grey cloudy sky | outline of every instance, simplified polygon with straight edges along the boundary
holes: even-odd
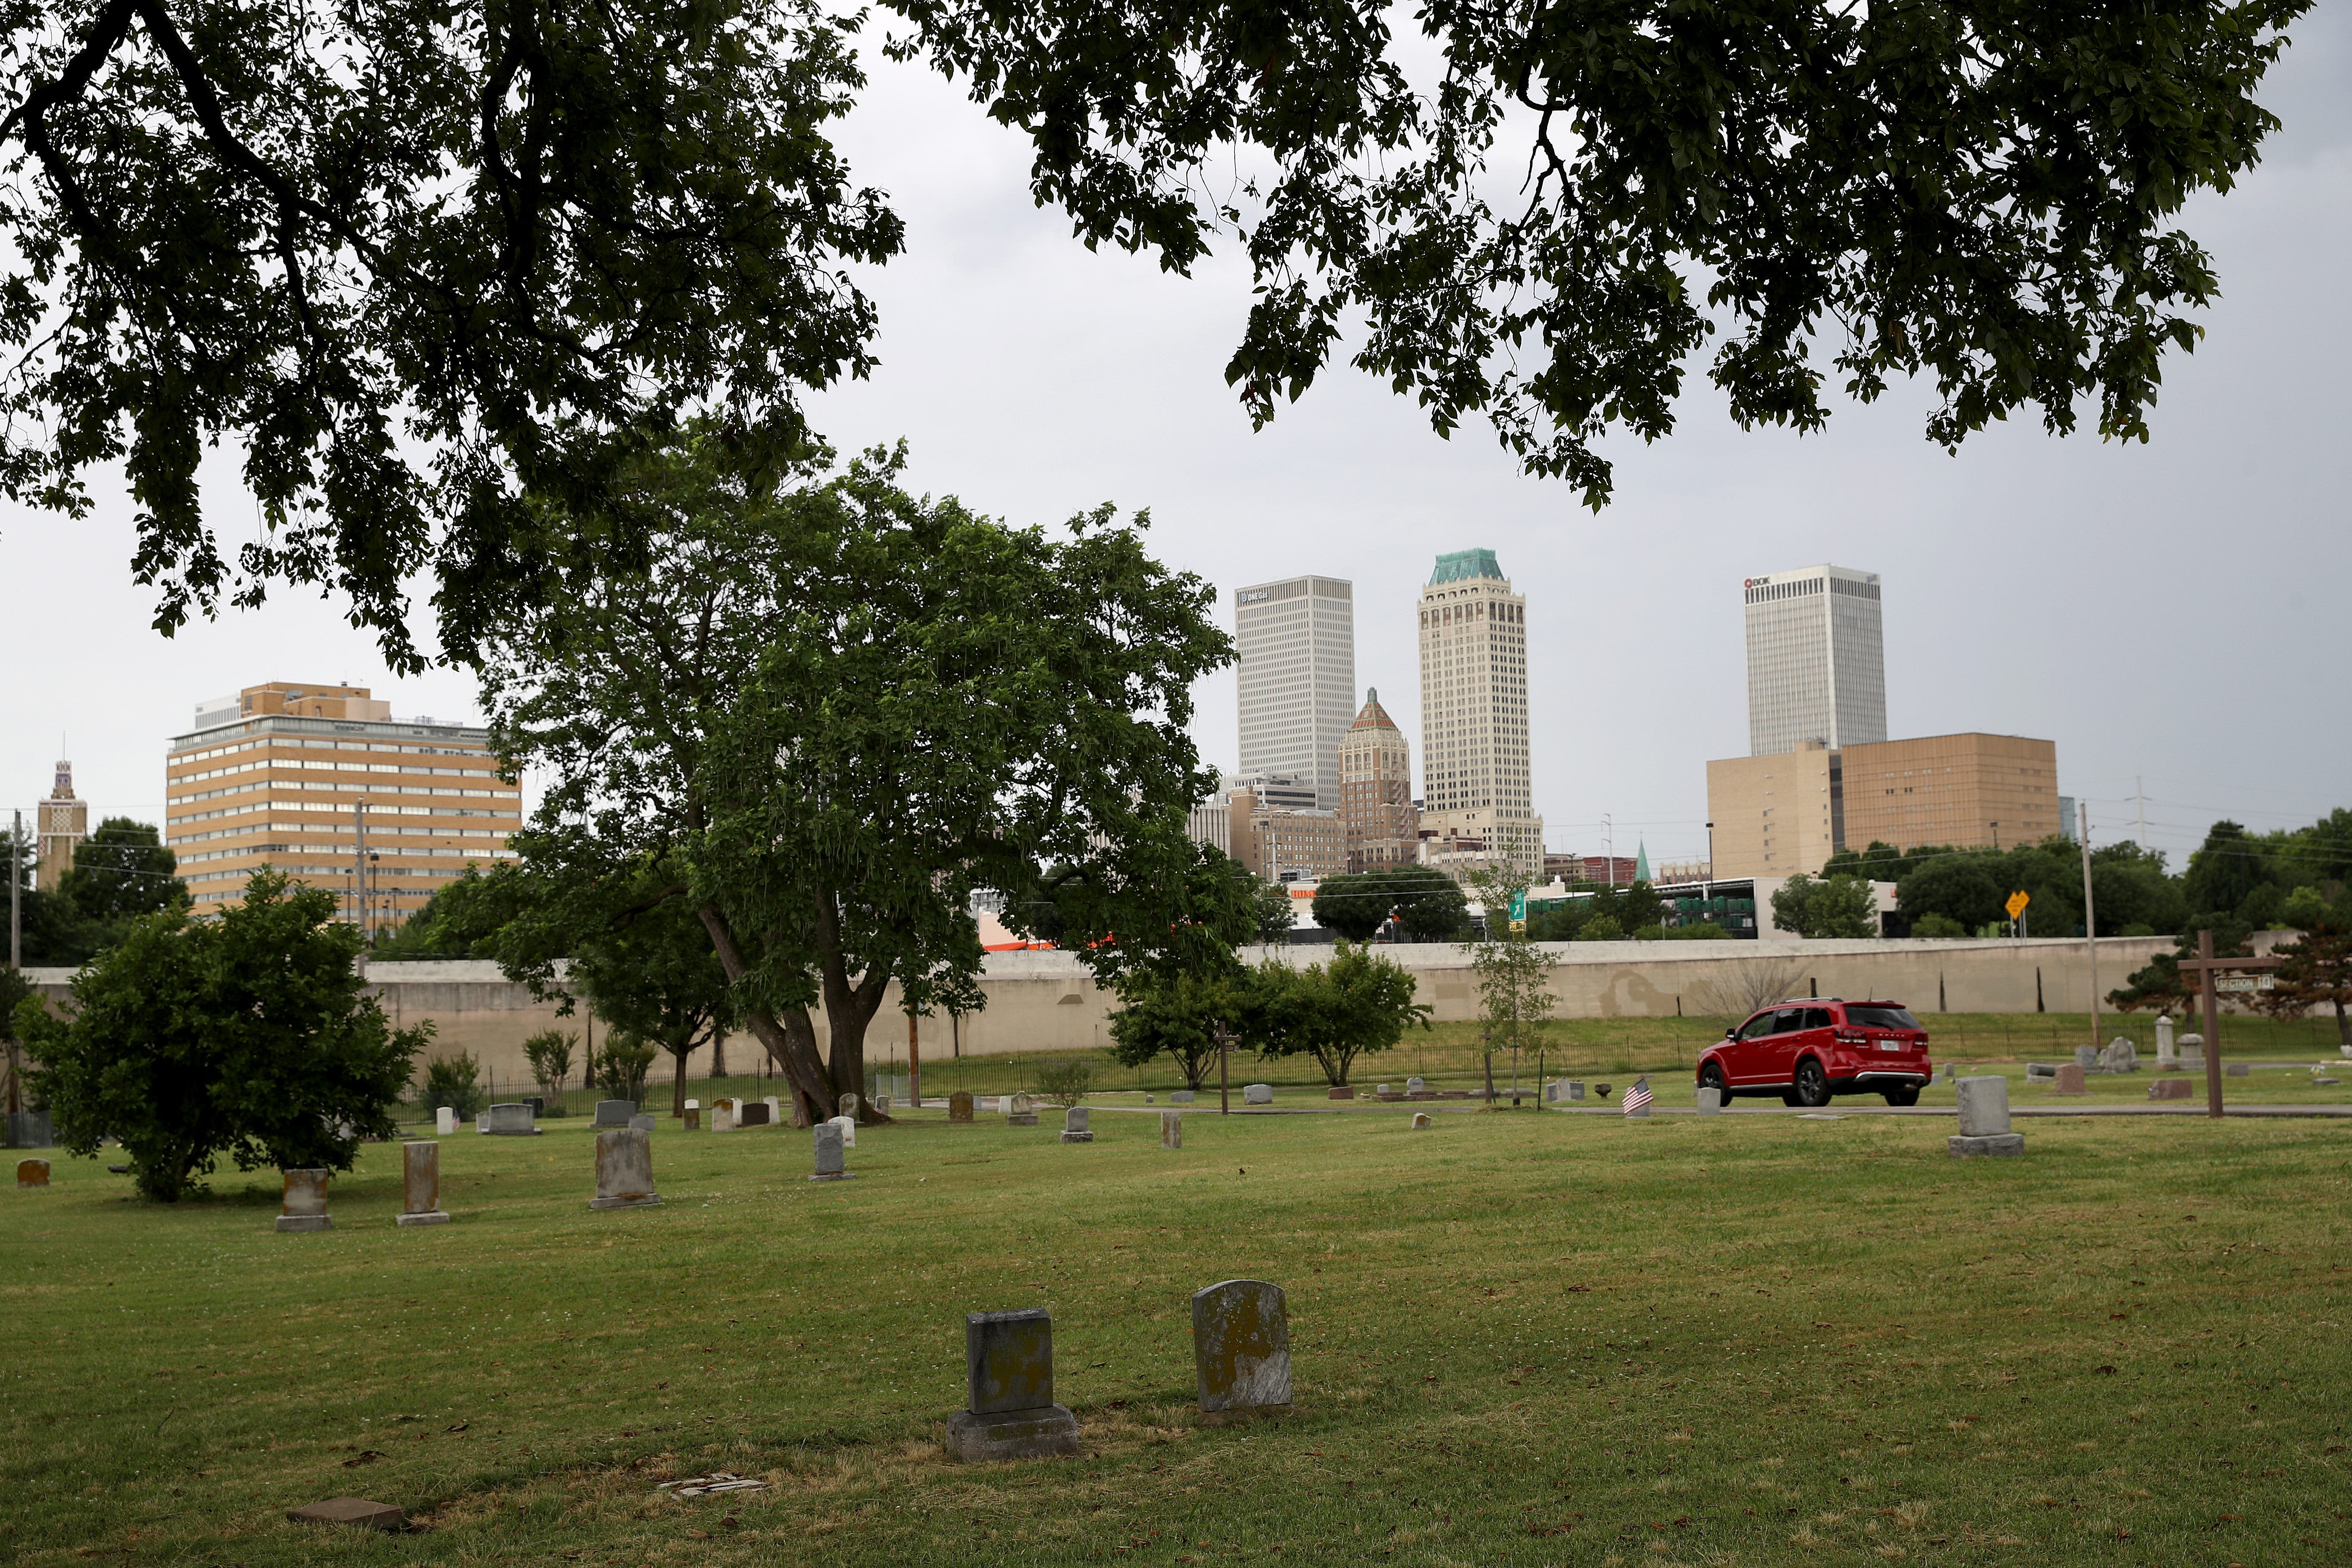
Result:
[[[1617,442],[1618,499],[1596,518],[1559,485],[1522,478],[1482,427],[1438,440],[1409,403],[1343,368],[1255,435],[1221,375],[1249,302],[1246,271],[1220,260],[1183,280],[1139,258],[1087,252],[1027,198],[1024,148],[936,78],[874,59],[875,83],[842,137],[861,181],[886,188],[909,224],[909,255],[865,279],[883,310],[877,376],[817,400],[817,423],[842,449],[907,437],[915,484],[1016,522],[1055,521],[1104,500],[1151,510],[1157,552],[1219,585],[1228,628],[1234,585],[1310,571],[1354,580],[1359,684],[1376,687],[1421,753],[1412,606],[1436,552],[1486,545],[1528,600],[1533,791],[1553,848],[1599,853],[1603,814],[1659,858],[1704,850],[1704,761],[1746,750],[1740,578],[1825,561],[1884,574],[1889,724],[1896,737],[1978,729],[2054,739],[2063,791],[2090,799],[2096,839],[2126,829],[2144,778],[2150,843],[2179,851],[2225,813],[2258,827],[2297,825],[2352,798],[2345,688],[2352,343],[2352,8],[2336,0],[2305,21],[2263,97],[2287,127],[2239,191],[2196,204],[2186,222],[2216,256],[2224,292],[2196,355],[2170,359],[2148,447],[2047,437],[2032,419],[1989,431],[1949,458],[1920,436],[1930,394],[1906,387],[1872,408],[1839,406],[1824,436],[1738,431],[1703,383],[1685,396],[1679,433],[1655,447]],[[30,806],[64,754],[96,810],[160,820],[163,745],[198,700],[268,679],[374,683],[400,714],[472,715],[472,683],[455,670],[389,683],[371,644],[325,603],[293,595],[162,638],[148,628],[152,595],[128,582],[128,510],[112,498],[85,523],[0,506],[0,570],[11,589],[0,635],[0,798]],[[1236,751],[1232,672],[1202,684],[1197,735],[1207,758],[1230,768]]]

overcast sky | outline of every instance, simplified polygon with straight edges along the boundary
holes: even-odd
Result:
[[[1438,440],[1409,403],[1343,368],[1255,435],[1221,375],[1249,302],[1246,270],[1219,260],[1188,281],[1129,256],[1088,253],[1026,195],[1024,148],[936,78],[871,58],[876,82],[842,137],[860,181],[886,188],[908,223],[908,255],[865,279],[882,307],[879,374],[816,402],[817,425],[843,449],[907,437],[915,484],[1015,522],[1057,521],[1104,500],[1151,510],[1156,551],[1217,584],[1228,630],[1234,586],[1311,571],[1354,581],[1359,685],[1375,687],[1422,756],[1412,605],[1437,552],[1489,546],[1528,603],[1533,789],[1552,849],[1600,853],[1603,814],[1615,817],[1617,851],[1672,859],[1704,852],[1705,761],[1746,751],[1741,578],[1824,561],[1883,574],[1889,731],[1896,738],[1975,729],[2053,739],[2063,792],[2089,798],[2096,841],[2135,831],[2143,780],[2150,844],[2181,851],[2223,814],[2260,828],[2301,824],[2352,798],[2346,617],[2352,466],[2352,26],[2339,0],[2305,21],[2263,97],[2286,126],[2240,190],[2193,205],[2186,223],[2216,256],[2224,293],[2195,356],[2170,358],[2147,447],[2047,437],[2030,416],[1947,456],[1921,437],[1929,393],[1904,388],[1870,409],[1839,405],[1825,436],[1738,432],[1698,375],[1667,442],[1615,442],[1618,498],[1595,518],[1561,485],[1525,479],[1481,426]],[[130,584],[128,509],[101,479],[100,516],[79,524],[0,504],[0,569],[9,588],[0,631],[0,797],[30,808],[63,755],[95,812],[160,820],[164,745],[200,700],[268,679],[372,683],[399,715],[473,716],[472,682],[456,670],[395,682],[331,604],[291,595],[163,639],[149,628],[152,595]],[[1197,737],[1207,759],[1229,769],[1237,758],[1232,671],[1202,684]],[[224,496],[223,519],[252,515]]]

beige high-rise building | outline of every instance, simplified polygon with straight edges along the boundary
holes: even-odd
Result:
[[[271,682],[198,708],[191,731],[173,739],[167,756],[165,837],[201,917],[239,900],[251,871],[263,864],[342,896],[344,916],[382,930],[404,922],[467,867],[512,856],[508,838],[520,826],[520,792],[497,775],[484,729],[425,719],[397,720],[365,688]]]
[[[65,873],[74,866],[74,848],[89,837],[88,805],[75,795],[70,761],[57,762],[51,795],[36,807],[36,887],[43,891],[54,890]]]
[[[2065,831],[2057,788],[2054,742],[2021,737],[1967,732],[1829,749],[1816,741],[1788,753],[1711,761],[1707,765],[1709,816],[1714,825],[1715,879],[1816,874],[1832,853],[1878,841],[1904,849],[1942,845],[1992,848],[2034,842]]]
[[[1233,857],[1267,883],[1314,882],[1348,869],[1348,847],[1345,829],[1336,812],[1284,806],[1260,798],[1255,791],[1245,786],[1228,796]]]
[[[1339,815],[1346,835],[1349,871],[1358,871],[1415,864],[1419,857],[1419,813],[1412,803],[1410,743],[1378,700],[1376,689],[1368,689],[1366,700],[1339,747]]]
[[[1489,860],[1539,878],[1543,860],[1543,821],[1532,809],[1529,752],[1526,604],[1501,573],[1494,551],[1476,549],[1441,555],[1420,600],[1419,618],[1424,784],[1422,826],[1444,837],[1482,840]]]

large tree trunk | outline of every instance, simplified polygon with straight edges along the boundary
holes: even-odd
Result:
[[[749,1010],[745,1025],[783,1072],[804,1115],[813,1122],[835,1115],[824,1065],[815,1051],[813,1031],[808,1027],[804,1014],[800,1015],[801,1028],[794,1030],[763,1009]],[[731,981],[740,981],[748,967],[726,920],[715,906],[704,906],[698,912]]]
[[[674,1063],[672,1119],[682,1120],[685,1107],[685,1088],[688,1060],[694,1047],[690,1045],[682,1050],[671,1049]]]

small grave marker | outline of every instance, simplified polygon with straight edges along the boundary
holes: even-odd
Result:
[[[974,1115],[973,1098],[969,1092],[960,1089],[953,1092],[949,1099],[949,1120],[951,1124],[972,1124]]]
[[[310,1232],[332,1229],[332,1223],[328,1212],[328,1186],[331,1173],[325,1169],[283,1168],[281,1212],[275,1223],[279,1232]]]
[[[1430,1113],[1417,1111],[1412,1114],[1410,1125],[1412,1130],[1429,1130],[1433,1124]]]
[[[290,1522],[305,1524],[331,1524],[352,1525],[393,1533],[406,1530],[405,1512],[399,1507],[343,1496],[289,1510],[286,1516]]]
[[[2011,1131],[2007,1079],[1997,1074],[1959,1078],[1955,1084],[1961,1131],[1948,1140],[1948,1152],[1955,1157],[2021,1154],[2023,1136]]]
[[[2053,1089],[2056,1093],[2067,1095],[2082,1095],[2087,1092],[2084,1069],[2077,1061],[2059,1064],[2053,1081]]]
[[[454,1108],[444,1106],[436,1109],[436,1131],[437,1135],[446,1137],[455,1134],[457,1130],[457,1116]]]
[[[596,1210],[659,1205],[662,1201],[654,1185],[648,1132],[634,1128],[625,1127],[605,1130],[596,1133],[595,1169],[597,1193],[589,1206]]]
[[[1161,1146],[1165,1149],[1181,1149],[1182,1145],[1181,1124],[1182,1117],[1181,1111],[1164,1110],[1160,1114],[1160,1133]]]
[[[1006,1101],[1006,1115],[1008,1125],[1027,1127],[1037,1125],[1037,1116],[1030,1096],[1024,1092],[1011,1095]]]
[[[399,1226],[428,1226],[450,1223],[450,1215],[440,1208],[438,1192],[438,1142],[413,1142],[403,1144],[404,1184],[404,1210],[395,1218]]]
[[[846,1146],[842,1127],[837,1120],[829,1120],[815,1125],[813,1131],[815,1170],[809,1179],[813,1181],[833,1181],[855,1179],[855,1173],[845,1170],[845,1150]]]
[[[635,1111],[635,1102],[625,1100],[608,1100],[596,1101],[593,1125],[598,1128],[625,1127]]]
[[[1051,1318],[1044,1308],[967,1315],[968,1405],[950,1418],[946,1447],[953,1458],[969,1461],[1025,1458],[1078,1453],[1078,1426],[1072,1413],[1054,1401]]]
[[[1264,1083],[1252,1083],[1244,1086],[1244,1104],[1271,1104],[1274,1097],[1273,1086]]]
[[[1069,1107],[1066,1113],[1066,1127],[1060,1135],[1060,1141],[1066,1143],[1092,1142],[1094,1137],[1089,1123],[1089,1109],[1084,1106]]]
[[[1702,1115],[1720,1114],[1723,1110],[1721,1090],[1714,1085],[1704,1085],[1696,1089],[1696,1105],[1698,1113]]]
[[[44,1158],[26,1158],[19,1162],[16,1168],[16,1179],[19,1189],[45,1188],[50,1185],[51,1168],[50,1162]]]
[[[532,1110],[529,1102],[510,1102],[491,1105],[487,1111],[487,1126],[482,1130],[490,1135],[539,1135],[541,1131],[535,1127]]]

